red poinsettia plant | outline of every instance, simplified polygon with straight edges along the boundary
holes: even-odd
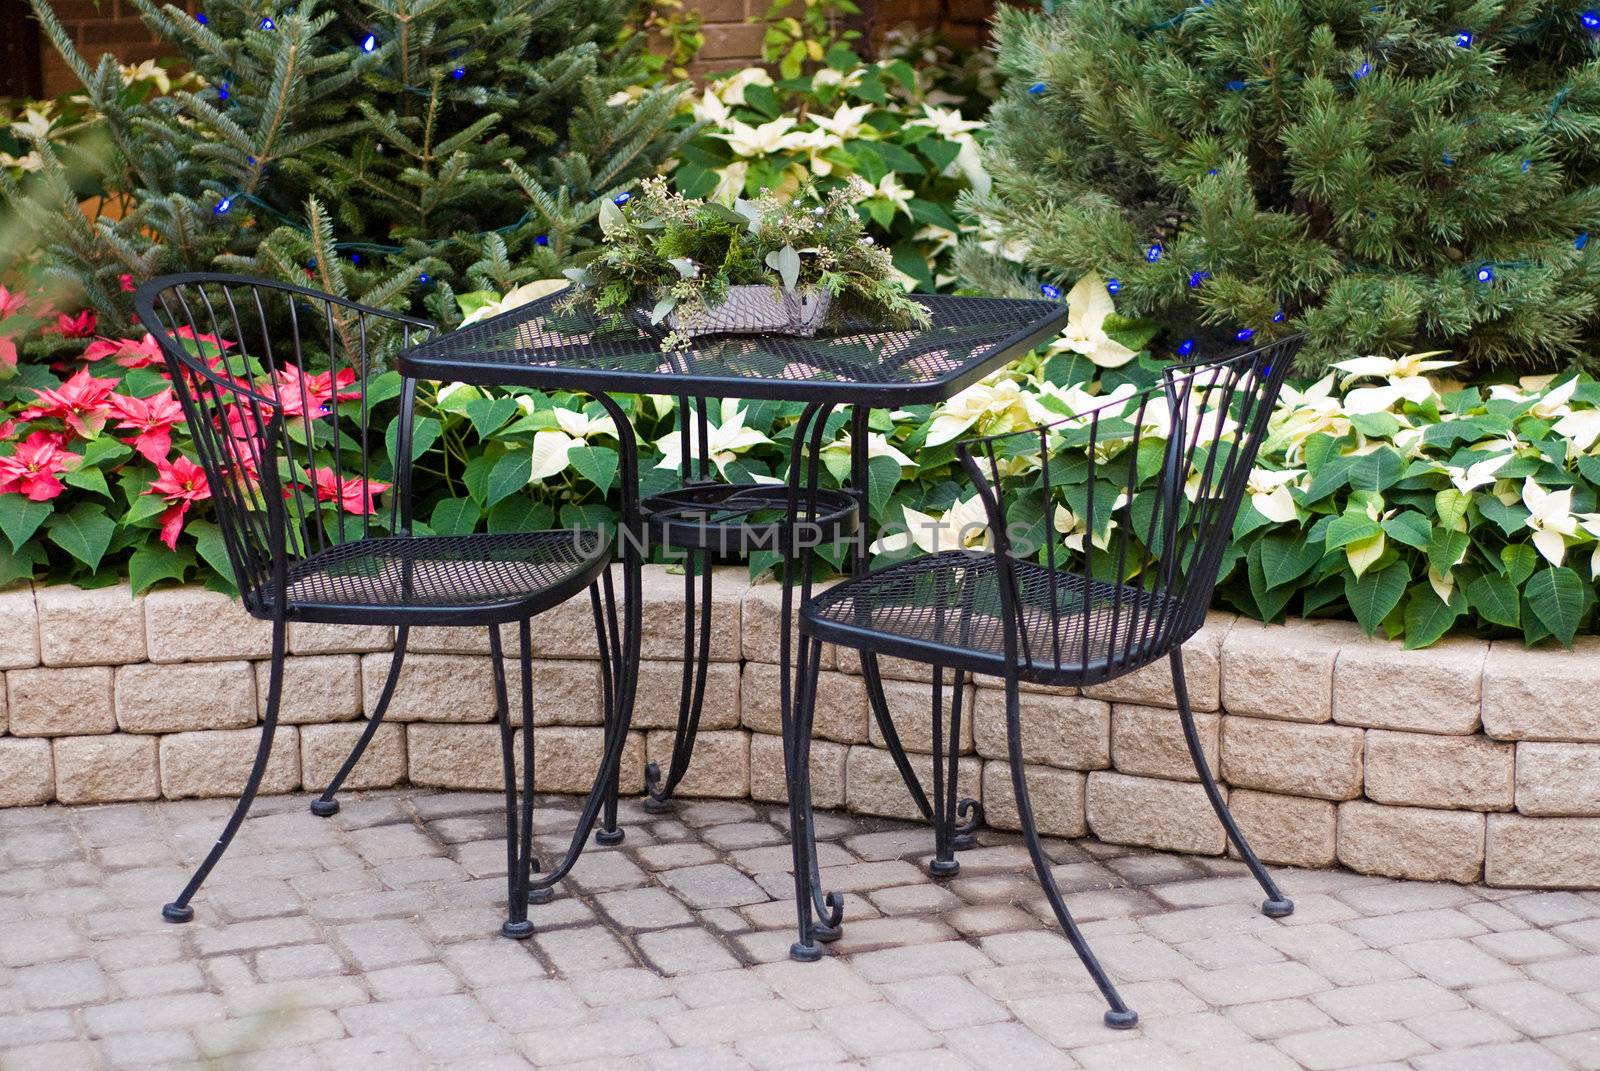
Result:
[[[163,580],[203,579],[226,587],[231,574],[220,532],[208,516],[213,490],[199,462],[157,342],[153,337],[119,338],[99,335],[92,311],[65,312],[0,285],[0,586],[26,577],[108,584],[126,576],[137,593]],[[312,466],[278,475],[324,505],[330,530],[341,512],[365,517],[382,516],[376,501],[392,484],[347,474],[336,451],[320,449]],[[276,371],[272,385],[287,417],[318,416],[360,398],[354,368],[311,373],[289,366]],[[183,331],[183,344],[204,358],[232,347],[229,340]],[[249,438],[259,431],[235,409],[227,434]]]

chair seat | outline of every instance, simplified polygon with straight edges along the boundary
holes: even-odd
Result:
[[[340,544],[289,565],[286,614],[292,620],[374,624],[489,624],[517,620],[552,608],[591,584],[611,561],[611,542],[602,532],[556,530],[486,535],[370,538]],[[262,616],[271,615],[271,584],[262,586],[268,604],[260,608]]]
[[[1001,616],[998,562],[991,554],[957,550],[911,559],[836,585],[810,600],[801,610],[802,631],[836,645],[982,674],[1004,676],[1007,664]],[[1019,589],[1021,679],[1042,683],[1085,686],[1119,676],[1158,659],[1187,637],[1170,628],[1180,608],[1176,598],[1136,587],[1093,580],[1074,572],[1021,561],[1011,562]]]

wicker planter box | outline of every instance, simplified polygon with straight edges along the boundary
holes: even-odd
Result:
[[[831,304],[831,293],[818,289],[787,292],[770,285],[730,285],[725,302],[686,317],[674,309],[666,315],[665,322],[670,330],[689,336],[717,334],[784,334],[803,337],[813,337],[825,321]]]

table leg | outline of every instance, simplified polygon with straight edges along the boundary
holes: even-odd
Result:
[[[712,588],[711,559],[707,551],[690,549],[685,554],[685,576],[682,675],[679,709],[670,761],[664,779],[659,764],[651,762],[646,765],[644,810],[655,815],[671,811],[673,793],[688,770],[699,728],[709,668]],[[710,479],[708,399],[679,396],[677,400],[681,454],[680,476],[685,487],[696,480],[695,467],[701,483]],[[699,580],[698,600],[696,588],[697,576]]]
[[[819,953],[812,941],[835,941],[842,933],[843,900],[841,894],[823,890],[816,853],[809,767],[810,740],[820,644],[803,636],[800,665],[793,662],[796,583],[801,606],[810,598],[816,545],[821,534],[804,528],[799,516],[816,517],[822,440],[832,405],[813,403],[806,408],[795,428],[788,477],[787,518],[780,551],[785,562],[779,628],[780,719],[784,742],[785,770],[790,806],[790,830],[801,940],[790,950],[794,959],[814,959]]]
[[[671,810],[671,796],[687,771],[692,757],[702,712],[710,661],[712,581],[710,555],[702,551],[690,551],[686,553],[685,572],[682,682],[680,688],[680,704],[671,757],[665,780],[658,763],[648,763],[645,773],[646,797],[642,805],[647,812],[659,814]]]

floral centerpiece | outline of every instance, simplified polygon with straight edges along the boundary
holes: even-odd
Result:
[[[647,181],[638,197],[623,195],[601,208],[604,251],[584,268],[566,272],[577,285],[569,302],[653,330],[663,328],[662,349],[685,349],[694,336],[718,333],[781,333],[809,336],[825,325],[859,317],[885,326],[910,327],[928,322],[928,312],[895,282],[892,258],[867,235],[848,190],[842,188],[824,197],[808,189],[789,202],[770,195],[724,203],[684,197],[658,179]]]

